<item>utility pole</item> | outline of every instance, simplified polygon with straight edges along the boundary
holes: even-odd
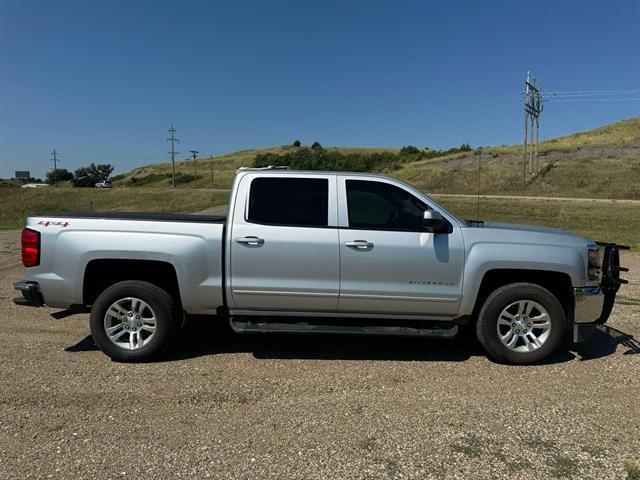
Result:
[[[174,127],[173,122],[169,130],[170,136],[166,141],[171,142],[171,151],[167,153],[171,153],[172,169],[172,188],[175,188],[175,155],[179,153],[175,151],[175,143],[179,143],[179,139],[175,137],[177,131]]]
[[[213,188],[214,182],[214,171],[213,156],[210,156],[210,160],[211,176],[211,184]]]
[[[482,147],[478,147],[478,161],[477,184],[477,207],[476,218],[479,222],[480,218],[480,181],[481,169],[482,151]]]
[[[194,161],[194,178],[196,182],[197,180],[197,160],[196,162],[197,154],[200,152],[196,150],[190,150],[191,153]]]
[[[524,139],[523,144],[524,148],[523,161],[523,188],[526,188],[527,174],[532,177],[539,172],[538,152],[540,115],[543,109],[543,105],[540,86],[528,70],[525,83],[524,100]],[[530,133],[529,126],[531,127]]]
[[[53,157],[51,160],[54,164],[54,172],[57,172],[57,162],[59,161],[57,157],[57,152],[55,148],[54,148],[52,153]]]

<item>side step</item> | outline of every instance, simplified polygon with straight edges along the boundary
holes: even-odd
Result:
[[[458,334],[458,325],[447,322],[417,321],[387,320],[383,323],[378,320],[364,320],[354,321],[354,319],[324,319],[316,318],[303,321],[291,321],[287,318],[241,317],[230,317],[230,326],[237,333],[272,333],[321,334],[356,335],[401,336],[409,337],[452,338]]]

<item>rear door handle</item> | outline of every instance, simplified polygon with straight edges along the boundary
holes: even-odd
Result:
[[[356,249],[361,250],[367,250],[373,248],[374,244],[365,240],[356,240],[352,241],[349,241],[345,242],[345,246]]]
[[[251,246],[256,246],[264,244],[264,239],[260,238],[256,236],[246,236],[244,237],[239,237],[235,238],[235,241],[240,244]]]

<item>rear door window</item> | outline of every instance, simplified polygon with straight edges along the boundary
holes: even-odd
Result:
[[[328,196],[329,184],[328,179],[316,178],[302,178],[265,177],[253,179],[250,187],[249,204],[247,221],[260,224],[290,226],[317,227],[324,227],[328,225]]]

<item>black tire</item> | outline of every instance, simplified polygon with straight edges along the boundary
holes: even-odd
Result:
[[[103,291],[97,299],[92,308],[90,318],[90,328],[93,339],[99,348],[114,361],[123,362],[144,362],[154,359],[166,350],[174,339],[180,327],[181,319],[179,306],[172,296],[158,286],[142,281],[131,280],[116,283]],[[116,302],[127,297],[134,297],[143,300],[153,311],[156,322],[154,334],[148,343],[135,350],[128,350],[115,344],[109,339],[105,330],[105,316],[110,306]]]
[[[538,363],[547,358],[558,350],[564,342],[567,325],[565,314],[561,304],[553,294],[539,285],[527,283],[514,283],[499,288],[489,295],[480,312],[476,327],[477,338],[489,356],[498,362],[513,364],[531,364]],[[502,311],[511,304],[523,300],[532,300],[538,303],[547,310],[551,325],[548,336],[542,346],[533,351],[523,352],[514,351],[505,345],[500,339],[498,333],[498,320]]]

